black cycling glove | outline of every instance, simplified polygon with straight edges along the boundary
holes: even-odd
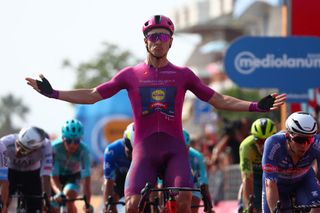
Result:
[[[58,98],[59,94],[59,92],[58,91],[53,89],[50,83],[46,78],[42,76],[41,79],[42,80],[36,80],[37,86],[40,91],[40,93],[48,97],[53,98]]]
[[[258,102],[252,102],[249,107],[249,111],[258,112],[268,112],[272,108],[275,101],[275,97],[271,96],[273,95],[269,95],[263,98]]]
[[[274,106],[273,105],[275,101],[275,97],[271,96],[273,95],[269,95],[265,97],[260,100],[257,104],[258,108],[265,111],[270,111],[270,108]]]

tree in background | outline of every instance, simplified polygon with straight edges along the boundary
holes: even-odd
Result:
[[[101,52],[94,58],[87,62],[81,63],[77,66],[73,66],[69,60],[65,60],[63,63],[63,67],[69,67],[76,71],[76,82],[73,88],[90,88],[107,81],[111,79],[115,74],[123,68],[129,65],[134,64],[138,61],[128,50],[122,50],[117,46],[113,44],[108,43],[104,43],[105,49]]]
[[[24,105],[22,99],[14,97],[12,94],[8,94],[0,99],[1,100],[0,105],[0,136],[1,136],[12,133],[18,131],[20,127],[18,128],[13,126],[13,120],[17,118],[23,121],[25,120],[26,116],[29,111],[28,107]]]

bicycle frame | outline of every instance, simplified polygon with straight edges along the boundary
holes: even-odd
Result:
[[[50,203],[49,198],[46,193],[44,193],[40,196],[34,195],[23,195],[19,190],[17,194],[13,196],[10,198],[15,197],[17,198],[17,205],[16,212],[19,213],[23,213],[27,212],[27,208],[28,208],[25,204],[25,199],[40,199],[45,201],[45,205],[44,207],[46,212],[49,212],[50,207]],[[2,210],[2,205],[1,208]]]
[[[79,197],[75,198],[66,198],[65,196],[61,196],[61,202],[59,202],[60,212],[61,213],[68,213],[68,211],[66,205],[67,202],[72,202],[80,200],[83,200],[85,203],[86,208],[90,208],[90,205],[87,200],[86,196]]]
[[[113,197],[112,196],[108,196],[107,201],[106,203],[105,201],[105,213],[109,213],[111,211],[112,207],[116,207],[114,206],[119,205],[125,206],[125,202],[119,201],[114,201]]]
[[[203,202],[204,204],[204,211],[207,212],[211,212],[212,210],[212,206],[211,202],[208,198],[204,190],[204,186],[199,189],[184,187],[168,187],[157,189],[152,187],[150,183],[147,183],[145,187],[142,189],[141,194],[141,198],[139,202],[138,208],[139,212],[143,212],[144,209],[146,205],[146,203],[150,203],[153,205],[149,200],[150,193],[153,192],[163,192],[165,196],[164,197],[164,204],[163,208],[160,208],[160,212],[163,213],[176,213],[177,204],[176,201],[175,197],[179,194],[180,191],[196,191],[201,193]]]

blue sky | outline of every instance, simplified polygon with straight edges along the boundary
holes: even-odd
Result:
[[[74,117],[72,106],[65,102],[48,99],[40,95],[27,86],[24,80],[25,77],[35,77],[42,73],[48,78],[56,89],[70,89],[74,82],[74,73],[70,70],[62,68],[61,64],[64,59],[69,59],[75,64],[92,59],[102,48],[102,42],[110,42],[116,44],[123,49],[128,49],[142,59],[146,56],[141,29],[143,23],[151,16],[155,14],[162,14],[169,15],[173,8],[176,8],[191,0],[163,0],[159,1],[147,0],[130,1],[126,0],[109,1],[105,0],[30,0],[26,1],[20,0],[0,0],[0,24],[1,28],[0,41],[0,67],[3,77],[0,86],[0,97],[12,92],[17,98],[22,98],[25,104],[30,107],[31,111],[24,125],[38,125],[53,133],[59,133],[61,126],[65,120]],[[169,54],[169,59],[174,63],[182,66],[198,39],[184,35],[176,35],[173,45]]]

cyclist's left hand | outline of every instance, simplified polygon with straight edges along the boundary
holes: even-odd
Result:
[[[94,211],[94,209],[92,205],[89,206],[89,208],[86,208],[85,204],[83,207],[84,212],[87,213],[93,213]]]

